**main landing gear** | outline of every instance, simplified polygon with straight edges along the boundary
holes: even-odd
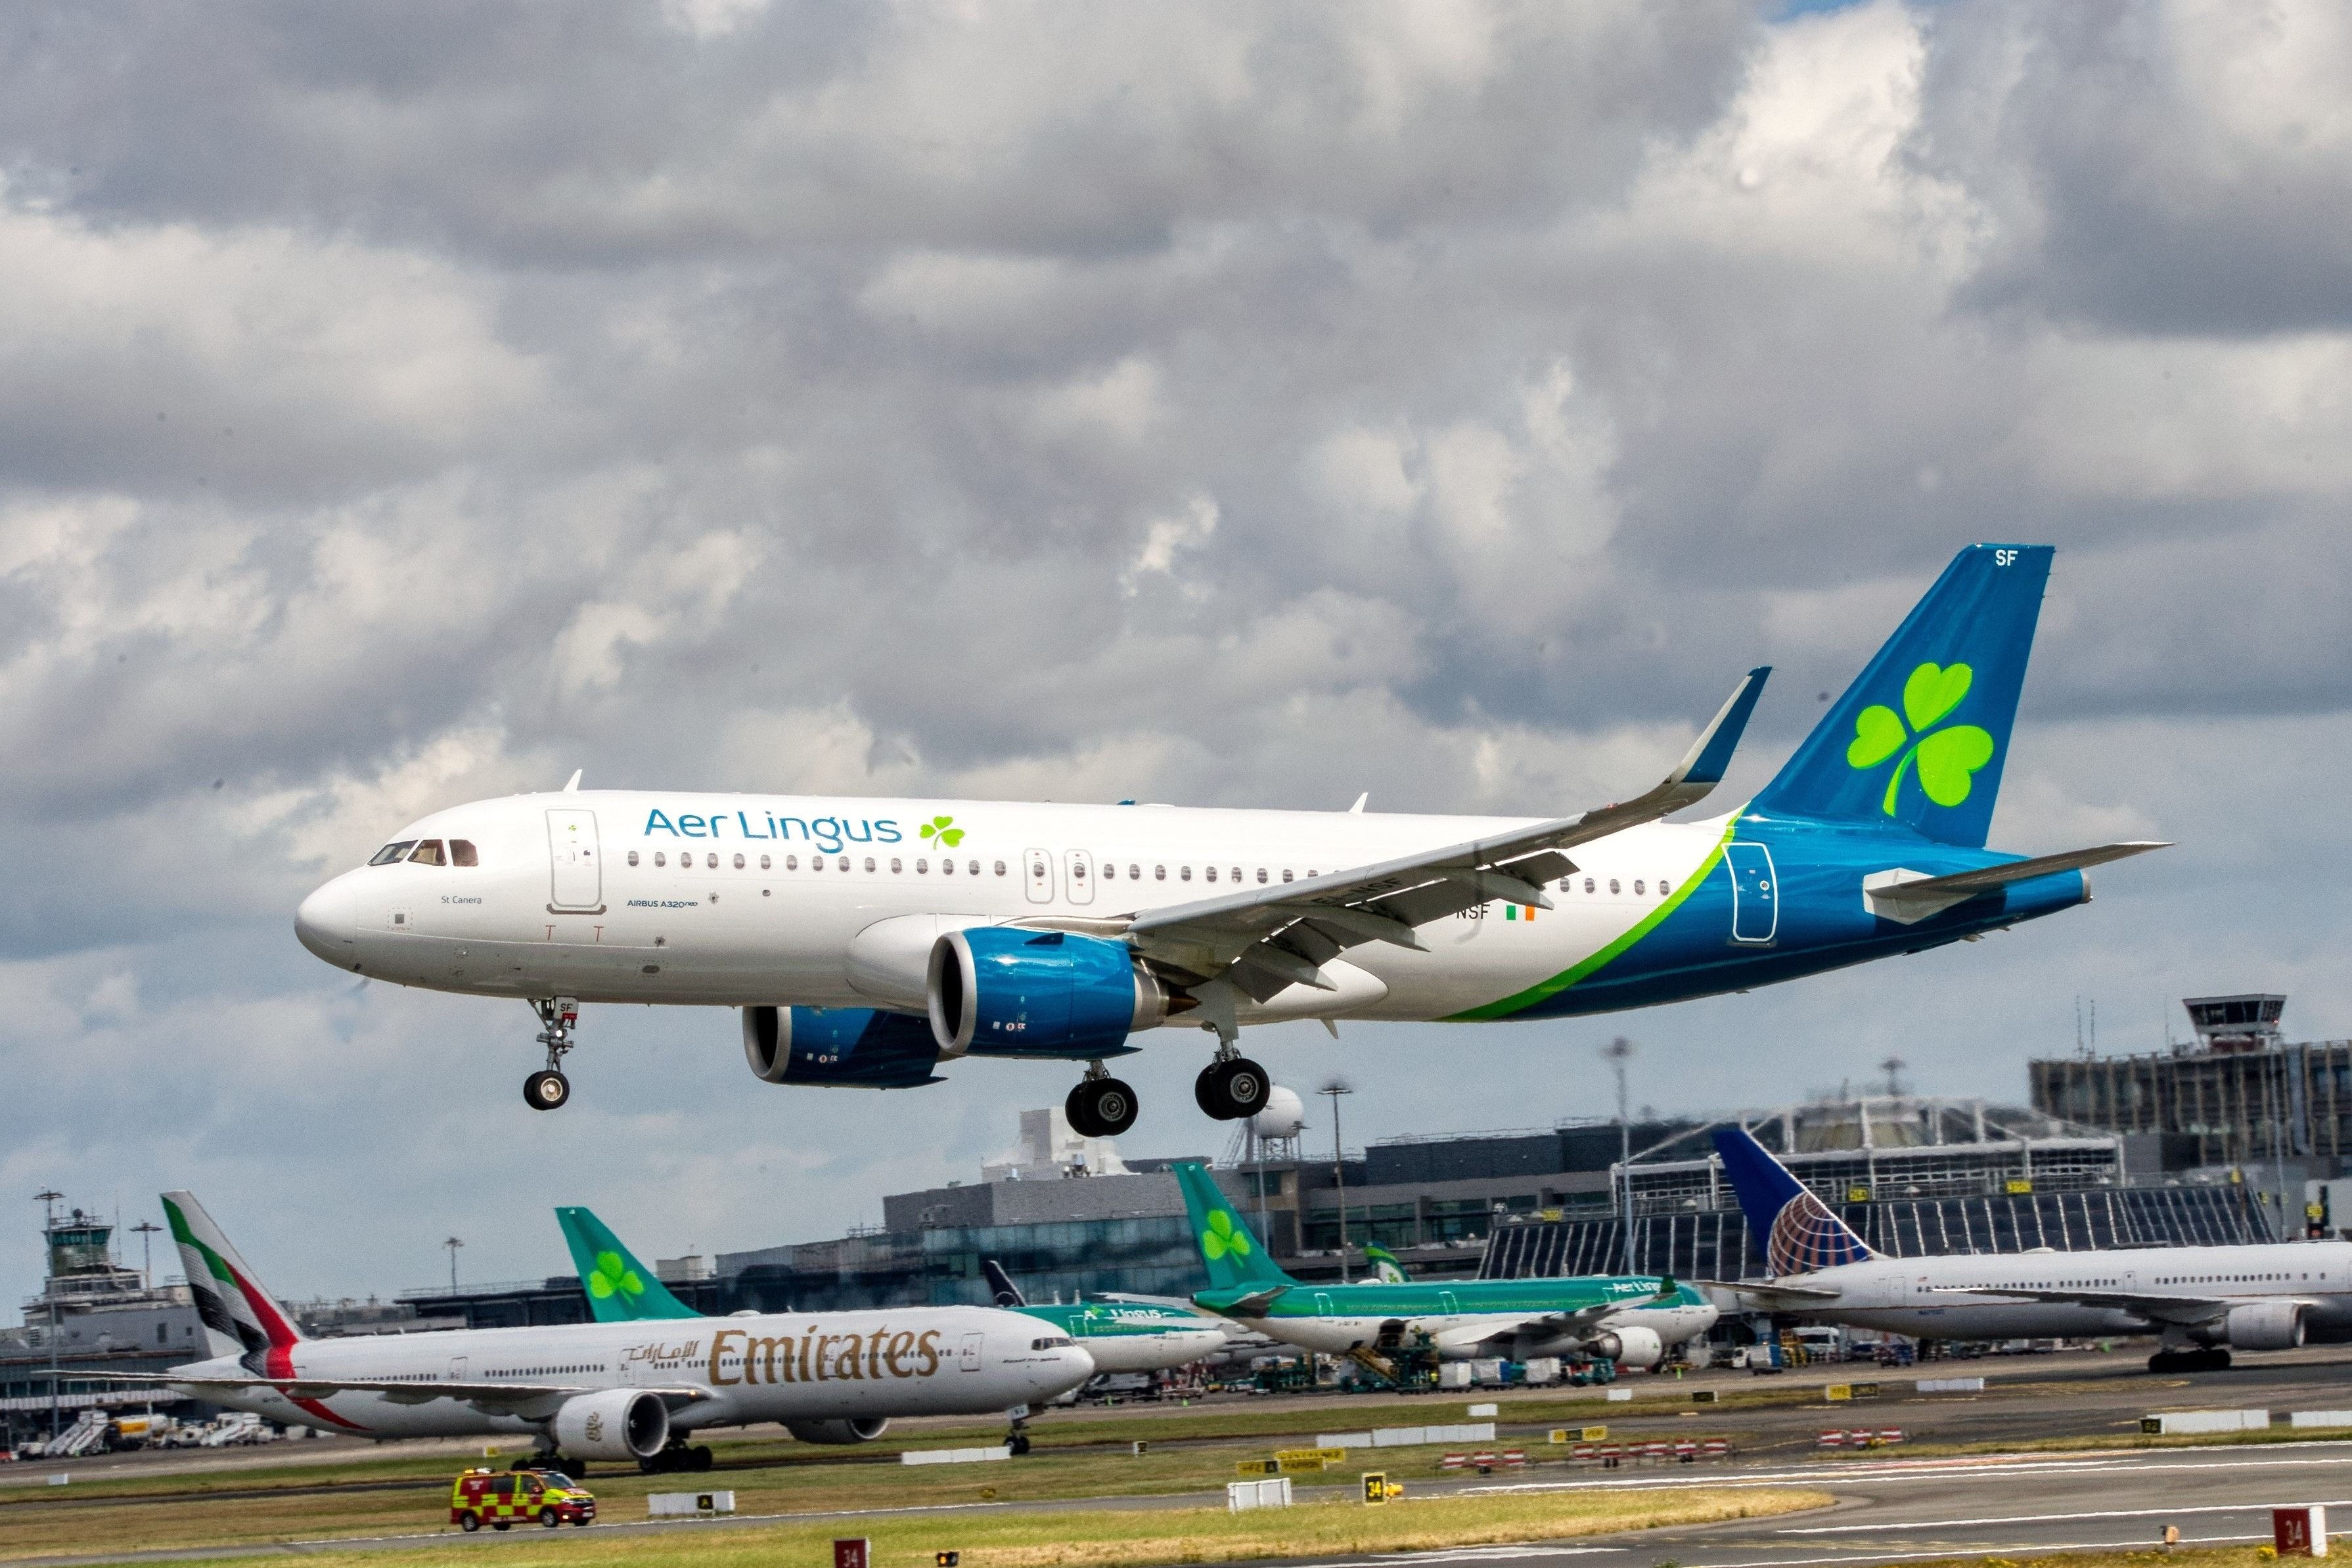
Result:
[[[1202,1112],[1214,1120],[1234,1121],[1249,1118],[1265,1106],[1271,1089],[1270,1080],[1263,1067],[1228,1046],[1222,1047],[1218,1057],[1197,1077],[1195,1087],[1196,1102]]]
[[[2228,1349],[2220,1347],[2185,1347],[2161,1349],[2148,1359],[2148,1370],[2153,1373],[2182,1373],[2225,1370],[2232,1364],[2231,1354]]]
[[[646,1474],[709,1471],[712,1463],[712,1450],[707,1446],[688,1446],[680,1439],[673,1439],[667,1448],[639,1461],[640,1471]]]
[[[561,1069],[562,1058],[576,1043],[572,1037],[578,1022],[578,1001],[568,997],[538,1000],[533,1004],[544,1027],[536,1040],[547,1049],[546,1068],[525,1078],[524,1093],[526,1103],[535,1110],[549,1111],[561,1108],[570,1098],[571,1085]]]
[[[1085,1137],[1113,1136],[1124,1133],[1133,1125],[1139,1111],[1135,1094],[1129,1084],[1110,1075],[1098,1060],[1091,1063],[1085,1077],[1072,1091],[1066,1103],[1066,1115],[1073,1131]],[[1025,1438],[1023,1447],[1014,1448],[1014,1452],[1025,1451]]]

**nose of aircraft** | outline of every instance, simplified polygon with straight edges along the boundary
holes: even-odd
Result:
[[[352,905],[352,894],[347,877],[338,877],[316,889],[300,902],[295,915],[295,931],[302,945],[319,957],[341,967],[349,967],[352,960],[357,922]]]

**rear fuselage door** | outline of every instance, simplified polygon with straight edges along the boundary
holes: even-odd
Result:
[[[1065,883],[1069,902],[1079,904],[1090,904],[1093,899],[1093,868],[1088,852],[1070,851],[1065,854]]]
[[[1777,930],[1778,899],[1777,877],[1769,848],[1759,842],[1732,841],[1724,850],[1733,883],[1733,940],[1741,944],[1769,944]]]
[[[551,910],[596,912],[601,909],[601,861],[595,815],[591,810],[563,809],[546,811],[551,864]]]
[[[1054,898],[1054,872],[1052,856],[1042,849],[1030,849],[1024,854],[1026,889],[1028,901],[1034,904],[1048,904]]]
[[[960,1364],[961,1370],[967,1372],[976,1372],[981,1370],[982,1363],[982,1357],[983,1334],[980,1333],[970,1333],[963,1335],[961,1340]]]

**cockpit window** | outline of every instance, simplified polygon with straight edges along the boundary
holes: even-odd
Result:
[[[478,867],[478,860],[476,846],[471,841],[451,840],[448,845],[450,855],[450,864],[458,867]]]
[[[444,845],[441,840],[419,841],[409,858],[412,863],[436,865],[445,863]]]
[[[368,863],[373,866],[392,863],[402,860],[414,846],[415,841],[402,841],[386,844],[372,859]]]

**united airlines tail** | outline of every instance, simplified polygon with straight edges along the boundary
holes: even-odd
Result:
[[[1181,1162],[1170,1167],[1177,1176],[1212,1289],[1284,1285],[1296,1282],[1275,1264],[1204,1166],[1197,1162]]]
[[[163,1193],[161,1199],[170,1231],[181,1255],[184,1271],[212,1357],[236,1357],[257,1376],[277,1375],[286,1367],[270,1365],[274,1354],[279,1360],[302,1336],[193,1195],[184,1190]]]
[[[693,1318],[704,1315],[677,1299],[600,1219],[583,1207],[557,1207],[556,1215],[577,1269],[594,1322]]]
[[[1860,1237],[1742,1128],[1727,1125],[1714,1130],[1714,1141],[1745,1217],[1752,1241],[1763,1251],[1769,1271],[1775,1278],[1800,1275],[1839,1265],[1866,1260],[1875,1256]]]
[[[1751,807],[1765,816],[1894,823],[1940,842],[1981,849],[1987,838],[2054,548],[1980,543],[1962,550]]]

